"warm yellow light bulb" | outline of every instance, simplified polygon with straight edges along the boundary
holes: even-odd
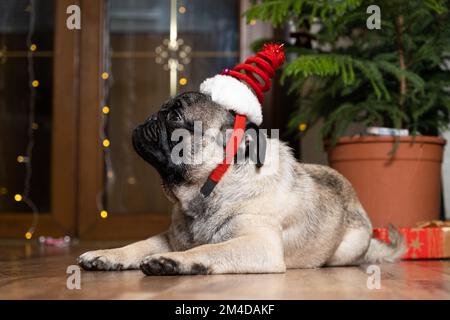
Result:
[[[103,72],[101,76],[103,80],[104,79],[105,80],[109,78],[109,74],[107,72]]]
[[[105,219],[106,217],[107,219],[108,214],[109,213],[105,210],[102,210],[100,213],[101,218]]]
[[[21,155],[20,155],[18,156],[17,157],[17,162],[21,163],[25,162],[25,157]]]
[[[32,82],[32,86],[35,87],[35,88],[39,86],[39,81],[37,80],[33,80]]]
[[[110,112],[110,108],[108,106],[104,106],[102,109],[102,111],[104,114],[108,114]]]
[[[108,139],[104,139],[102,143],[104,147],[109,147],[110,145],[110,141]]]
[[[30,47],[30,51],[34,52],[35,51],[37,50],[37,45],[35,44],[31,44]]]
[[[28,240],[30,240],[32,237],[32,233],[30,232],[26,232],[25,234],[25,238]]]
[[[18,202],[22,201],[23,198],[21,194],[15,194],[14,196],[14,200]]]
[[[183,79],[182,77],[179,81],[179,84],[183,86],[187,84],[187,79],[183,77]]]
[[[304,131],[307,129],[307,124],[305,123],[300,123],[298,127],[299,131],[303,132]]]

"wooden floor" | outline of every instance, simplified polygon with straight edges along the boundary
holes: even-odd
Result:
[[[417,261],[381,265],[381,288],[369,290],[367,286],[368,275],[366,271],[367,266],[355,267],[327,268],[308,270],[288,270],[286,274],[238,275],[192,276],[150,277],[145,276],[139,271],[109,272],[81,272],[81,290],[69,290],[66,286],[67,275],[66,270],[69,265],[73,265],[78,255],[86,250],[107,246],[103,244],[83,244],[68,248],[41,247],[31,244],[0,242],[0,299],[450,299],[450,261]]]

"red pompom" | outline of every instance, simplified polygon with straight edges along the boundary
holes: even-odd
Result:
[[[285,56],[283,48],[284,44],[270,43],[266,43],[261,50],[255,56],[249,57],[244,63],[236,65],[232,70],[226,69],[221,73],[236,78],[248,84],[253,90],[261,104],[263,103],[264,99],[263,93],[271,89],[271,82],[270,78],[274,76],[276,68],[278,68],[285,60]]]
[[[267,43],[263,45],[263,49],[259,52],[258,51],[257,56],[260,56],[265,58],[270,61],[273,68],[275,69],[279,67],[280,65],[284,63],[285,59],[284,48],[284,44],[271,43]]]

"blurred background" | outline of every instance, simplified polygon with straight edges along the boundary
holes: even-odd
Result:
[[[90,240],[142,238],[165,229],[169,225],[170,205],[162,192],[157,172],[141,160],[132,149],[130,137],[134,127],[152,113],[168,98],[184,91],[196,90],[204,79],[234,65],[252,54],[252,44],[259,39],[278,39],[294,46],[305,42],[302,33],[288,17],[284,23],[263,22],[264,18],[244,18],[243,13],[253,5],[247,0],[27,0],[0,0],[0,238],[36,238],[43,235],[56,237],[68,235]],[[280,128],[280,135],[293,149],[296,156],[306,162],[328,164],[327,154],[316,140],[322,125],[320,121],[298,127],[300,131],[311,125],[300,140],[288,127],[292,112],[296,109],[297,97],[287,94],[288,90],[277,83],[264,104],[264,128]],[[69,15],[68,7],[75,4],[81,8],[81,28],[72,30],[65,26]],[[361,126],[355,125],[348,132],[361,133]],[[290,62],[295,52],[291,51],[287,57]],[[437,196],[443,201],[439,190]]]
[[[252,54],[250,43],[260,37],[271,37],[274,31],[269,24],[255,23],[247,24],[241,14],[249,5],[248,1],[228,0],[209,1],[205,0],[133,0],[129,1],[109,0],[70,1],[62,0],[1,0],[0,8],[0,237],[21,238],[25,237],[74,235],[88,239],[141,238],[168,226],[170,206],[162,192],[158,173],[138,157],[131,146],[131,131],[150,114],[158,110],[161,104],[171,96],[184,91],[197,90],[201,81],[225,68],[234,66],[241,58]],[[265,127],[278,127],[287,111],[272,108],[275,98],[270,98],[265,108]],[[81,9],[81,30],[66,28],[67,8],[76,3]],[[176,40],[177,50],[169,50],[170,40]]]

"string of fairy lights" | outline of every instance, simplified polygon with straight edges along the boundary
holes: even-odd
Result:
[[[97,209],[101,218],[106,219],[108,216],[108,212],[105,203],[105,198],[110,187],[112,181],[115,177],[114,172],[112,169],[111,147],[111,142],[108,133],[110,108],[109,106],[110,90],[113,83],[113,79],[111,71],[110,32],[104,32],[103,43],[103,71],[101,75],[102,83],[102,90],[103,94],[101,104],[100,103],[102,116],[101,115],[100,133],[99,133],[101,142],[103,149],[103,160],[106,176],[105,182],[97,195],[96,199]],[[110,15],[106,14],[107,18],[105,21],[104,30],[109,30],[110,21],[109,19]],[[109,10],[110,1],[108,3],[106,10]]]
[[[136,91],[137,87],[136,86],[136,59],[126,59],[126,69],[128,81],[126,83],[127,85],[126,90],[128,95],[127,104],[127,108],[124,108],[123,113],[124,125],[122,128],[122,134],[129,136],[135,126],[135,122],[133,119],[137,109],[138,98]],[[137,181],[135,172],[136,168],[132,163],[134,158],[134,152],[124,152],[124,164],[121,171],[123,177],[127,177],[126,183],[120,183],[117,185],[112,186],[112,188],[119,188],[121,196],[117,205],[118,209],[122,212],[126,211],[127,205],[125,199],[125,195],[128,190],[127,186],[135,186]],[[136,51],[136,38],[134,35],[136,20],[134,19],[127,23],[132,26],[128,31],[127,38],[127,46],[131,53]],[[121,150],[130,150],[130,139],[121,139]],[[133,0],[132,5],[136,4]],[[114,179],[112,183],[116,182]]]
[[[18,155],[16,159],[19,164],[23,164],[25,167],[25,174],[22,193],[16,193],[13,199],[17,202],[23,202],[29,207],[32,213],[32,221],[30,226],[24,235],[26,239],[31,239],[38,223],[39,217],[39,210],[32,199],[30,197],[31,185],[31,181],[33,173],[32,163],[33,151],[35,143],[34,135],[38,127],[35,117],[36,96],[38,88],[40,84],[38,79],[36,77],[34,65],[34,55],[38,49],[37,44],[33,42],[33,38],[35,29],[36,11],[35,2],[34,0],[30,0],[29,4],[26,9],[29,13],[29,21],[28,30],[26,38],[26,45],[28,49],[27,53],[28,85],[29,91],[27,131],[27,135],[28,141],[23,155]]]
[[[27,55],[29,79],[30,85],[29,84],[30,94],[29,101],[28,134],[28,144],[26,150],[26,156],[24,157],[26,170],[23,195],[24,202],[29,206],[33,213],[33,219],[30,229],[24,234],[27,239],[32,237],[38,222],[39,216],[39,210],[29,196],[30,192],[30,187],[32,175],[32,160],[34,144],[34,133],[36,125],[35,118],[35,108],[37,89],[39,85],[39,81],[35,78],[33,53],[37,50],[37,45],[32,42],[34,33],[36,15],[35,0],[30,0],[30,9],[29,30],[26,41],[29,49]],[[20,158],[18,157],[19,162]]]

